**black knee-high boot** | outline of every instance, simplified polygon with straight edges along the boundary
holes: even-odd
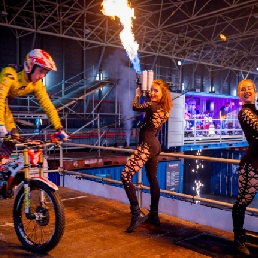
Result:
[[[130,226],[126,229],[126,232],[129,233],[134,232],[132,231],[136,228],[147,219],[147,216],[140,210],[139,205],[131,205],[130,207],[132,215]]]
[[[240,204],[235,204],[233,205],[232,214],[233,223],[234,239],[235,249],[240,253],[246,255],[250,255],[250,253],[248,249],[245,244],[245,231],[243,228],[245,216],[246,205]]]
[[[158,207],[153,207],[151,204],[150,209],[148,216],[146,220],[146,222],[156,226],[160,226],[160,220],[158,214]]]

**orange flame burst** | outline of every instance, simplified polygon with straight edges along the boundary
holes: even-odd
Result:
[[[102,4],[103,8],[102,10],[101,10],[104,15],[109,16],[113,18],[118,17],[124,29],[120,32],[120,37],[122,44],[126,51],[137,73],[138,72],[140,71],[140,64],[139,59],[137,53],[139,46],[137,42],[135,41],[133,32],[132,31],[133,26],[132,23],[132,19],[135,19],[134,13],[134,9],[129,7],[127,0],[103,0]]]

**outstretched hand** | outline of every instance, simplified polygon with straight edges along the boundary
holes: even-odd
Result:
[[[138,88],[137,86],[136,91],[136,96],[141,96],[142,94],[142,92],[139,86]]]
[[[67,140],[68,140],[69,136],[67,135],[68,134],[63,131],[65,130],[59,130],[54,133],[54,134],[50,136],[53,143],[54,142],[60,141]]]
[[[5,141],[15,141],[13,140],[19,141],[20,137],[20,135],[17,129],[18,128],[13,128],[10,133],[9,131],[8,131],[4,125],[0,125],[0,143],[3,143]]]
[[[10,131],[9,133],[8,131],[5,126],[6,125],[0,125],[0,138],[4,138],[9,135],[10,135]]]

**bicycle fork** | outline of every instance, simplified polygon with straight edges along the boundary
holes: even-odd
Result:
[[[29,167],[30,163],[29,158],[29,151],[27,143],[24,147],[24,152],[23,150],[24,158],[24,205],[26,217],[29,219],[37,219],[37,214],[31,214],[30,199],[30,194],[31,196],[30,189],[30,182]],[[42,145],[39,145],[39,163],[38,161],[39,167],[39,176],[42,177],[44,176],[43,167],[43,149]],[[41,207],[44,202],[44,195],[43,190],[39,189],[40,193],[40,205]]]

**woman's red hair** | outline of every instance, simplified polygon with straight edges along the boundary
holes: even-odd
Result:
[[[172,101],[169,90],[168,85],[164,80],[160,79],[157,79],[153,81],[152,84],[154,84],[160,87],[163,95],[160,101],[160,103],[162,107],[165,112],[170,112],[170,111],[172,107],[173,106]]]

